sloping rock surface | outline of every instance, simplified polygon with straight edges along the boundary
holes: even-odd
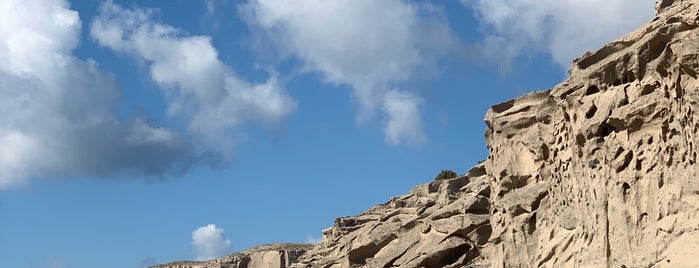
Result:
[[[663,0],[657,3],[658,14],[654,20],[632,33],[576,60],[570,69],[571,77],[551,90],[531,93],[516,99],[493,106],[486,115],[486,141],[491,155],[465,175],[451,180],[437,181],[415,187],[409,194],[395,198],[353,217],[338,218],[332,227],[323,231],[323,243],[305,250],[298,258],[276,266],[255,266],[249,264],[234,266],[161,266],[156,267],[699,267],[699,167],[696,162],[699,143],[699,80],[699,1]]]
[[[389,202],[374,207],[356,216],[336,219],[334,226],[323,231],[323,242],[302,256],[300,261],[291,267],[459,267],[471,263],[488,263],[481,252],[491,236],[490,215],[490,184],[483,166],[476,166],[466,175],[454,179],[437,181],[415,187],[408,195],[392,198]]]

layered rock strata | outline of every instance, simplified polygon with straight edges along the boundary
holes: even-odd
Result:
[[[294,267],[461,267],[466,264],[489,263],[487,255],[482,253],[491,235],[490,216],[490,183],[483,166],[477,166],[469,171],[467,175],[449,180],[437,181],[415,187],[409,194],[393,198],[388,202],[374,207],[354,217],[337,218],[334,226],[323,231],[323,242],[305,254]]]
[[[551,90],[533,93],[493,106],[486,114],[488,158],[461,177],[417,186],[409,194],[395,198],[353,217],[338,218],[333,227],[323,231],[323,242],[309,249],[295,261],[283,261],[286,267],[699,267],[699,167],[696,162],[699,142],[699,80],[699,1],[662,0],[656,6],[658,13],[654,20],[632,33],[574,61],[568,79]],[[229,267],[273,267],[248,264]]]

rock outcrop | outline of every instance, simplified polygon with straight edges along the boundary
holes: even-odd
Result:
[[[415,187],[409,194],[393,198],[388,202],[374,207],[354,217],[337,218],[334,226],[323,231],[323,242],[305,254],[294,267],[353,267],[357,266],[376,267],[461,267],[465,264],[486,263],[490,262],[482,252],[491,235],[490,216],[490,183],[483,166],[476,166],[465,175],[454,179],[437,181]]]
[[[165,264],[150,266],[150,268],[244,268],[248,267],[271,268],[286,268],[297,262],[299,257],[312,247],[312,245],[304,244],[289,244],[270,244],[257,246],[244,251],[232,254],[228,256],[207,261],[181,261]]]
[[[323,242],[305,251],[300,257],[281,261],[277,266],[257,266],[239,261],[237,267],[683,267],[699,267],[699,166],[696,162],[699,140],[699,1],[663,0],[656,4],[658,14],[654,20],[632,33],[574,61],[568,79],[551,90],[533,93],[493,106],[486,114],[486,141],[491,155],[465,175],[451,180],[437,181],[415,187],[409,194],[395,198],[353,217],[338,218],[332,227],[323,231]],[[201,267],[169,265],[156,267]]]

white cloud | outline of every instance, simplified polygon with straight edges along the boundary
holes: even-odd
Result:
[[[188,145],[175,134],[166,129],[153,126],[141,122],[127,123],[119,120],[111,113],[118,101],[119,91],[112,76],[101,71],[96,61],[77,59],[72,52],[80,41],[81,22],[78,13],[70,9],[65,0],[5,0],[0,2],[0,115],[0,189],[23,184],[31,177],[55,177],[79,175],[96,176],[115,174],[126,171],[150,174],[159,174],[179,163],[186,166],[189,160]]]
[[[192,245],[194,248],[196,256],[196,260],[208,260],[224,256],[230,253],[231,247],[231,241],[224,238],[224,230],[220,228],[217,228],[215,224],[208,224],[208,225],[200,227],[192,233]]]
[[[388,116],[388,120],[387,125],[384,131],[385,138],[389,143],[396,144],[406,142],[415,145],[419,145],[425,140],[422,123],[419,116],[419,106],[422,101],[420,98],[405,92],[394,91],[390,91],[385,95],[384,108]]]
[[[218,59],[218,52],[212,45],[209,36],[191,36],[169,25],[156,22],[151,17],[155,11],[150,9],[125,9],[111,2],[105,2],[101,8],[101,12],[91,25],[90,34],[102,46],[143,59],[150,64],[150,77],[160,85],[168,99],[168,111],[171,116],[183,116],[189,120],[189,130],[198,137],[198,142],[205,145],[205,149],[224,155],[229,154],[232,146],[229,131],[243,122],[254,121],[272,125],[296,109],[296,102],[288,96],[274,76],[260,84],[252,84],[237,77],[232,70]]]
[[[26,177],[30,167],[27,163],[34,159],[34,153],[40,150],[39,149],[35,140],[23,134],[16,131],[7,131],[4,133],[0,134],[0,144],[4,145],[2,152],[0,152],[0,188],[3,188],[18,184]]]
[[[493,56],[508,62],[519,55],[531,55],[542,52],[549,53],[558,64],[567,68],[575,58],[581,56],[584,52],[597,50],[603,45],[633,30],[651,19],[654,14],[654,0],[513,0],[461,0],[463,4],[472,7],[484,28],[486,36],[483,46]]]
[[[386,101],[391,88],[395,88],[416,74],[416,68],[422,68],[450,46],[452,41],[450,31],[439,10],[432,5],[412,3],[399,0],[376,1],[372,0],[341,0],[331,1],[309,0],[290,1],[278,0],[250,0],[239,9],[252,29],[261,30],[264,40],[274,43],[280,58],[296,57],[302,61],[306,70],[320,73],[325,81],[330,83],[350,85],[360,106],[357,120],[361,122],[374,118],[376,110],[395,111],[387,114],[389,123],[400,119],[420,122],[420,113],[416,111],[408,114],[399,115]],[[414,128],[395,128],[384,130],[392,135],[386,138],[396,144],[403,141],[402,137],[411,137],[411,133],[396,133]]]

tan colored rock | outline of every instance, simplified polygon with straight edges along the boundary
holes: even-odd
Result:
[[[296,259],[284,262],[286,266],[274,266],[278,255],[261,251],[250,256],[273,267],[630,267],[699,267],[699,166],[697,162],[699,137],[699,0],[662,0],[657,3],[658,15],[653,21],[632,33],[574,61],[568,79],[551,90],[533,93],[493,106],[486,115],[486,140],[490,154],[486,160],[458,178],[416,186],[409,194],[391,199],[356,216],[338,218],[333,226],[323,231],[323,241]],[[210,266],[157,266],[162,267],[224,267],[212,262]]]
[[[313,245],[301,244],[268,244],[254,247],[250,249],[223,257],[207,261],[182,261],[152,266],[149,268],[288,268],[293,263],[297,262],[299,257]]]
[[[460,267],[470,263],[487,262],[480,252],[490,236],[489,205],[490,186],[482,166],[474,168],[469,174],[454,179],[437,181],[415,187],[408,195],[392,198],[389,202],[374,207],[357,216],[338,218],[333,227],[323,231],[323,242],[305,254],[294,267],[352,267],[356,266],[379,267]]]
[[[491,258],[493,266],[598,267],[699,267],[697,231],[699,226],[699,179],[697,175],[696,155],[699,91],[696,72],[699,66],[699,31],[697,27],[698,6],[696,1],[662,1],[658,6],[661,11],[653,21],[637,31],[575,61],[570,70],[571,77],[550,91],[531,94],[493,107],[486,116],[488,127],[487,141],[491,154],[485,165],[491,180],[491,222],[493,229]],[[527,206],[533,199],[535,206]]]

